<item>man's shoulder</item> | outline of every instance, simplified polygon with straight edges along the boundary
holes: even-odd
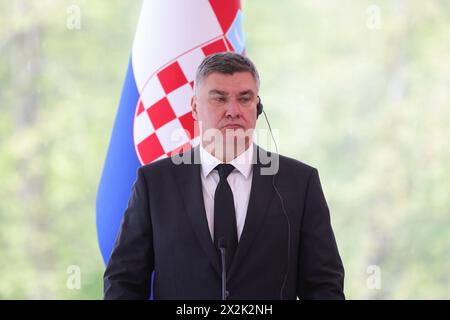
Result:
[[[174,170],[181,165],[186,164],[195,164],[194,157],[193,158],[194,153],[194,149],[190,149],[190,150],[164,158],[160,159],[144,165],[139,168],[144,174],[164,174]]]
[[[265,159],[261,161],[269,166],[271,161],[278,161],[279,173],[282,174],[308,176],[317,169],[311,165],[297,159],[287,156],[268,151],[258,146],[256,148],[258,153],[259,159]],[[194,148],[182,153],[170,157],[164,158],[142,166],[139,169],[146,175],[163,175],[173,171],[180,167],[180,165],[191,164],[198,164],[195,159],[195,153],[199,151]]]
[[[273,152],[267,151],[260,147],[259,146],[257,151],[261,153],[269,159],[274,159],[271,161],[276,161],[278,158],[279,164],[279,170],[283,173],[300,173],[308,175],[317,170],[316,168],[311,165],[299,160],[285,155],[279,154]]]

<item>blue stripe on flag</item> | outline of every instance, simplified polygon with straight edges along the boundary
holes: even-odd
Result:
[[[136,178],[136,170],[141,166],[135,152],[133,138],[133,124],[136,106],[139,96],[133,72],[132,59],[130,59],[120,101],[102,174],[97,194],[96,213],[98,241],[105,265],[108,262],[120,224],[122,217],[127,206],[132,186]]]

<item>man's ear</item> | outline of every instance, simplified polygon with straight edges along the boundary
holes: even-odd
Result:
[[[193,118],[198,121],[197,114],[197,107],[196,96],[194,96],[196,95],[192,96],[191,100],[191,104],[192,114]]]

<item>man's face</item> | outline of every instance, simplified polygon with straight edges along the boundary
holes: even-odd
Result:
[[[198,83],[196,95],[191,99],[191,105],[194,119],[200,121],[203,135],[208,129],[218,129],[225,138],[226,132],[238,130],[247,132],[247,130],[255,128],[257,116],[256,106],[259,98],[257,96],[258,93],[256,81],[250,72],[236,72],[231,75],[213,72]]]

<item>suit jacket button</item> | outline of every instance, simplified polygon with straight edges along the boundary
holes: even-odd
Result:
[[[225,294],[226,299],[228,299],[228,298],[230,295],[229,291],[227,290],[226,289]]]

